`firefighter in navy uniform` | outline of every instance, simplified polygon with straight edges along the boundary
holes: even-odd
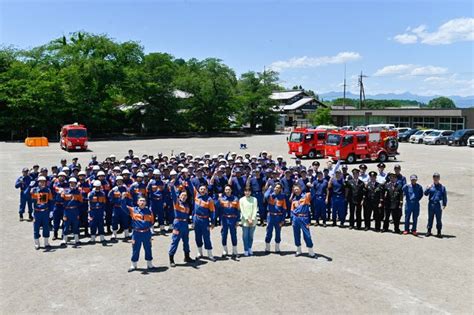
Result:
[[[366,185],[364,199],[364,211],[365,231],[370,230],[371,220],[372,214],[374,214],[375,224],[375,231],[378,232],[380,231],[383,207],[383,186],[376,181],[377,177],[377,173],[374,171],[369,172],[369,173],[369,179]]]
[[[365,192],[365,185],[363,181],[359,179],[359,169],[355,168],[352,171],[353,177],[346,182],[346,199],[349,204],[349,208],[350,212],[349,221],[350,229],[354,229],[354,223],[356,223],[356,228],[361,230],[362,222],[362,204]]]
[[[390,219],[390,215],[392,215],[393,222],[394,226],[394,232],[400,234],[399,224],[402,213],[403,197],[403,193],[402,186],[397,183],[397,175],[394,173],[389,173],[389,182],[385,184],[383,196],[384,196],[384,208],[385,212],[384,219],[383,232],[387,232],[389,227]]]

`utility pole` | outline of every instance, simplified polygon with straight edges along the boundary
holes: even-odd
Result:
[[[360,94],[359,101],[359,109],[362,109],[363,107],[363,103],[365,100],[365,94],[363,82],[363,78],[365,78],[368,76],[364,75],[363,76],[362,70],[360,76],[359,74],[358,84],[360,89],[359,94]]]
[[[345,110],[346,93],[346,64],[344,64],[344,75],[343,92],[343,110]]]

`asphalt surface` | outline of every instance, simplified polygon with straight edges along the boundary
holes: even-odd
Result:
[[[48,167],[59,162],[60,158],[78,156],[82,164],[87,162],[93,152],[73,153],[62,152],[56,143],[44,148],[28,148],[22,143],[0,143],[1,178],[0,267],[0,313],[182,313],[186,312],[209,313],[433,313],[473,314],[473,181],[474,149],[466,147],[431,146],[401,143],[399,160],[405,177],[415,172],[423,186],[431,183],[431,176],[434,171],[441,172],[441,181],[448,189],[448,206],[443,214],[444,231],[446,235],[443,239],[397,235],[390,233],[382,234],[329,227],[310,227],[318,258],[312,259],[306,256],[294,257],[294,246],[291,226],[283,229],[281,247],[284,255],[264,255],[264,228],[258,227],[255,236],[254,257],[241,257],[238,261],[220,260],[214,263],[206,260],[195,266],[182,265],[183,256],[181,244],[175,257],[179,267],[168,269],[167,251],[170,244],[170,236],[153,236],[154,263],[159,267],[153,272],[127,272],[130,262],[131,244],[122,242],[62,248],[57,247],[60,241],[54,241],[52,251],[34,250],[31,222],[18,222],[18,209],[19,193],[14,188],[14,182],[23,167],[36,163]],[[177,151],[183,150],[196,154],[239,151],[239,143],[246,143],[251,154],[264,150],[288,158],[285,135],[233,138],[160,139],[156,140],[91,142],[90,147],[100,160],[112,153],[122,157],[130,147],[138,154]],[[427,206],[425,197],[422,201],[419,223],[419,232],[426,232]],[[212,231],[214,255],[221,254],[219,227]],[[193,231],[190,237],[192,255],[196,253]],[[242,253],[241,230],[238,230],[239,252]],[[145,268],[142,251],[138,267]],[[370,163],[369,170],[376,169],[375,163]],[[390,170],[394,163],[387,163]]]

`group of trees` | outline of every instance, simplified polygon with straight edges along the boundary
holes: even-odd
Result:
[[[267,71],[263,73],[247,72],[237,78],[235,72],[220,60],[213,58],[202,60],[193,59],[187,60],[179,59],[165,53],[145,53],[143,47],[132,41],[120,43],[104,35],[77,32],[68,37],[58,38],[44,45],[28,50],[18,50],[7,47],[0,49],[0,138],[5,139],[21,139],[28,131],[30,135],[44,135],[54,137],[63,124],[76,122],[85,124],[93,136],[125,131],[153,134],[166,134],[185,131],[211,132],[247,124],[252,132],[258,127],[265,131],[274,131],[276,115],[272,109],[274,102],[268,97],[273,90],[279,89],[277,72]],[[187,97],[176,97],[177,90],[186,92]],[[127,110],[121,110],[124,104],[130,105],[139,103],[143,106],[129,106]]]
[[[233,70],[217,58],[183,60],[164,53],[145,53],[143,47],[134,41],[118,42],[105,35],[76,32],[51,41],[44,45],[27,50],[19,50],[7,47],[0,48],[0,139],[23,139],[26,135],[56,137],[62,125],[74,122],[84,123],[93,136],[124,132],[143,133],[154,135],[188,131],[211,132],[245,126],[252,132],[258,129],[268,132],[274,131],[278,114],[272,110],[276,103],[268,97],[273,91],[284,89],[278,85],[278,73],[271,71],[243,73],[238,79]],[[364,101],[364,108],[373,109],[425,105],[415,101],[397,100],[375,100],[369,99]],[[327,124],[331,122],[330,109],[319,109],[309,117],[314,124]],[[455,104],[449,99],[441,97],[429,102],[428,108],[453,108]],[[336,99],[326,103],[330,106],[339,105],[358,106],[358,100],[348,99]],[[318,99],[316,93],[296,85],[293,89],[299,89]],[[176,91],[184,91],[185,97],[177,97]]]

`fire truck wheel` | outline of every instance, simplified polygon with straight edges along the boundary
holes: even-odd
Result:
[[[316,158],[317,154],[315,150],[311,150],[310,152],[309,150],[308,157],[309,159],[313,159]]]
[[[388,156],[387,155],[385,152],[381,152],[379,155],[379,159],[377,159],[381,162],[383,162],[387,161]]]
[[[347,157],[346,162],[349,164],[351,164],[355,162],[356,160],[356,158],[354,154],[351,154]]]

